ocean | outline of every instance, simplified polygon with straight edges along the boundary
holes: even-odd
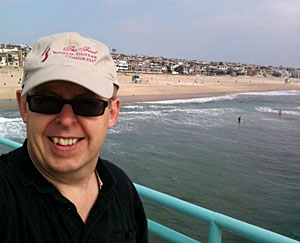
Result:
[[[300,241],[300,90],[286,91],[258,92],[229,94],[221,96],[128,104],[122,105],[118,123],[108,133],[107,138],[101,152],[101,157],[111,160],[127,172],[134,182],[168,194],[203,207],[273,231]],[[147,216],[151,219],[186,234],[203,242],[207,242],[208,232],[208,225],[197,220],[144,200]],[[0,110],[0,136],[22,143],[26,135],[25,127],[16,110]],[[223,242],[249,242],[244,239],[223,230]],[[150,242],[165,242],[154,236],[150,233]],[[0,152],[4,152],[5,148],[1,145]],[[241,116],[241,123],[237,121]]]

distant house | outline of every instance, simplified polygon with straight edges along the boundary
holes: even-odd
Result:
[[[300,78],[300,69],[296,70],[295,70],[291,72],[291,77],[296,78]]]
[[[7,65],[7,63],[6,54],[0,53],[0,67],[8,66]]]
[[[143,62],[139,62],[135,64],[137,65],[134,66],[134,70],[138,72],[145,72],[146,70],[146,64]]]
[[[124,60],[119,60],[117,63],[116,67],[117,71],[122,71],[120,72],[128,71],[128,65],[126,61]]]
[[[27,55],[27,52],[25,51],[14,49],[0,49],[0,66],[2,67],[6,66],[15,67],[24,66],[24,61]]]
[[[175,72],[177,72],[173,74],[175,74],[179,73],[180,74],[188,74],[188,67],[187,67],[184,65],[180,65],[176,67],[175,67],[172,73]]]
[[[18,67],[19,67],[19,57],[18,52],[7,52],[7,66]]]
[[[7,51],[3,52],[0,52],[1,61],[0,62],[1,63],[0,66],[7,66],[18,67],[20,63],[19,62],[19,56],[18,51]]]
[[[152,74],[153,73],[162,73],[162,66],[157,63],[151,62],[150,64]]]

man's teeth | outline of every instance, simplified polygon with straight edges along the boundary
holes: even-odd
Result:
[[[67,139],[55,137],[51,137],[52,140],[54,144],[58,144],[62,146],[68,146],[76,144],[79,140],[79,138],[65,138]]]

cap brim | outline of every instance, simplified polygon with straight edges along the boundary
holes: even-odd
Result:
[[[85,70],[85,68],[80,67],[76,68],[67,66],[53,66],[41,68],[37,70],[31,71],[29,80],[25,80],[26,84],[22,91],[22,96],[25,96],[29,91],[38,86],[47,82],[56,80],[63,81],[68,81],[82,86],[87,89],[104,98],[108,99],[112,97],[113,93],[113,85],[114,81],[111,77],[99,75],[99,72],[94,72],[90,70]]]

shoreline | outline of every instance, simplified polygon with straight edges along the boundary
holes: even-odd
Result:
[[[229,94],[227,93],[219,94],[215,93],[217,94],[178,94],[158,95],[147,95],[127,96],[119,96],[120,100],[121,100],[121,104],[135,103],[142,102],[160,101],[169,100],[187,99],[200,98],[209,97],[222,95],[225,94]]]
[[[129,96],[119,96],[120,100],[121,100],[121,104],[126,104],[142,102],[161,101],[166,100],[187,99],[200,98],[216,96],[222,95],[224,94],[194,94],[196,95],[190,94],[180,94],[178,95],[149,95]],[[18,107],[16,99],[9,99],[1,100],[0,98],[0,110],[7,110],[18,109]],[[223,93],[226,94],[230,94],[228,93]]]
[[[274,91],[295,90],[300,90],[298,89],[273,89],[275,90],[269,89],[271,90],[259,90],[236,92],[223,92],[200,94],[177,94],[155,95],[141,95],[123,96],[119,96],[119,97],[121,101],[121,105],[124,104],[130,104],[142,102],[149,102],[170,100],[191,99],[199,98],[214,97],[220,96],[240,93],[257,92],[270,92]],[[16,99],[0,99],[0,110],[14,110],[18,109],[18,107]]]
[[[194,76],[184,75],[160,74],[151,74],[143,73],[139,74],[141,82],[138,83],[132,82],[132,73],[118,73],[119,87],[118,95],[122,104],[131,103],[167,100],[199,98],[217,96],[235,93],[256,92],[261,92],[285,90],[300,90],[300,78],[290,78],[289,82],[285,82],[285,78],[253,76],[239,76],[235,77],[229,76],[204,76],[198,75]],[[8,69],[0,69],[0,109],[17,109],[17,103],[15,97],[16,90],[21,89],[21,82],[23,71],[21,68],[12,68]]]

